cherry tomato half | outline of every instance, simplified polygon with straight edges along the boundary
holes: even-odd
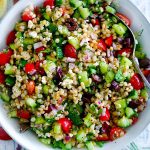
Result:
[[[34,63],[27,63],[25,66],[25,72],[28,74],[33,75],[36,71]]]
[[[99,116],[100,121],[108,121],[110,118],[110,113],[108,109],[106,108],[105,114],[100,116],[100,118]]]
[[[13,52],[10,48],[8,51],[4,52],[5,51],[0,52],[0,66],[2,66],[10,62],[11,57],[13,53]]]
[[[61,125],[61,127],[64,133],[68,134],[69,133],[71,128],[72,128],[72,121],[70,119],[66,118],[62,118],[58,120],[58,123],[62,124]]]
[[[39,65],[44,62],[41,60],[42,61],[37,61],[35,64],[35,68],[38,73],[42,75],[46,75],[45,74],[44,68],[43,68]]]
[[[150,70],[144,70],[142,71],[145,76],[148,76],[150,74]]]
[[[138,117],[132,117],[132,125],[136,124],[138,121]]]
[[[9,46],[12,42],[13,43],[16,38],[16,32],[15,31],[11,31],[8,35],[6,40],[6,44]]]
[[[12,140],[12,139],[5,131],[1,126],[0,128],[0,140]]]
[[[17,111],[17,115],[19,118],[26,119],[27,119],[27,120],[31,118],[31,115],[29,111],[25,110],[19,110]]]
[[[130,55],[132,53],[132,49],[130,48],[124,48],[122,49],[118,51],[117,50],[118,55],[123,55],[121,54],[125,53]]]
[[[35,83],[32,79],[31,81],[28,81],[26,85],[26,88],[29,95],[32,95],[35,91]]]
[[[49,8],[53,8],[55,3],[55,0],[45,0],[43,4],[44,7],[49,6],[51,7]]]
[[[105,133],[100,135],[96,138],[97,140],[98,141],[109,141],[110,140],[109,136]]]
[[[112,47],[113,40],[113,36],[111,34],[111,36],[106,38],[105,41],[106,45],[110,47],[111,45]]]
[[[22,15],[22,20],[27,22],[27,21],[35,19],[34,18],[32,12],[33,11],[24,11]]]
[[[131,77],[130,82],[131,84],[135,90],[139,90],[143,88],[144,86],[144,84],[140,75],[136,73]]]
[[[99,19],[92,19],[91,22],[93,26],[100,25],[100,23]]]
[[[117,16],[126,23],[126,25],[130,26],[131,24],[131,23],[130,19],[123,14],[119,13],[116,13]]]
[[[76,49],[74,48],[75,47],[70,44],[66,44],[68,45],[65,45],[64,49],[64,53],[65,57],[77,58]]]
[[[110,134],[110,140],[113,141],[125,135],[125,133],[126,133],[124,129],[117,127],[115,127],[111,129]]]
[[[5,77],[6,79],[4,72],[0,70],[0,84],[4,84],[5,82]]]
[[[104,40],[102,39],[100,39],[97,46],[98,48],[99,49],[103,51],[106,51],[107,50],[107,46]]]

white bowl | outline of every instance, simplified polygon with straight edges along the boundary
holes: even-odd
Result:
[[[18,122],[14,119],[12,119],[8,118],[6,110],[3,107],[3,103],[4,102],[0,101],[0,122],[3,127],[14,140],[24,147],[29,150],[52,150],[53,148],[46,146],[39,142],[36,136],[36,135],[29,131],[22,134],[19,133],[19,127]],[[131,19],[132,23],[132,28],[135,33],[144,29],[143,33],[140,39],[143,46],[143,48],[147,55],[150,57],[150,53],[149,49],[150,45],[149,41],[150,29],[150,25],[143,15],[140,12],[129,0],[116,0],[115,2],[120,5],[119,10],[119,11],[125,14]],[[15,23],[19,20],[20,16],[20,13],[29,5],[33,3],[34,5],[38,5],[42,3],[44,1],[42,0],[22,0],[17,3],[8,13],[2,21],[0,25],[0,49],[5,48],[5,40],[7,35],[14,27]],[[140,115],[138,123],[128,129],[127,134],[123,137],[113,142],[111,142],[105,145],[101,150],[121,150],[121,148],[130,142],[141,133],[150,122],[150,116],[149,118],[150,110],[150,102],[148,102],[148,105],[146,109]],[[100,148],[96,148],[97,150]]]

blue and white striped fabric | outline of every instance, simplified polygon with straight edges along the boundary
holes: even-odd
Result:
[[[150,150],[150,125],[143,131],[144,132],[126,147],[121,150]],[[129,0],[134,3],[146,17],[149,21],[150,23],[150,0]],[[9,142],[1,141],[0,142],[0,150],[25,150],[22,148],[19,147],[21,146],[17,146],[19,145],[13,141],[7,141]],[[13,4],[12,1],[13,0],[7,0],[8,2],[9,7]]]

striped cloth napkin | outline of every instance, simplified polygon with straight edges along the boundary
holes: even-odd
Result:
[[[149,125],[142,134],[127,146],[121,150],[150,150],[150,125]],[[150,0],[129,0],[134,3],[146,17],[149,21],[150,23]],[[13,141],[1,141],[0,139],[0,150],[24,150],[24,148],[23,148],[15,142]],[[9,8],[19,0],[0,0],[0,20],[1,18],[4,14],[5,13],[6,13],[8,8]]]

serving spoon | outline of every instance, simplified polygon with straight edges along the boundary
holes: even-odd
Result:
[[[135,67],[137,71],[137,73],[139,73],[143,80],[146,86],[150,89],[150,84],[144,75],[139,66],[139,62],[137,57],[135,55],[136,48],[137,42],[135,41],[137,41],[133,32],[129,26],[127,25],[126,24],[123,20],[118,17],[117,15],[110,13],[111,15],[115,17],[122,23],[126,26],[130,33],[132,37],[133,41],[133,50],[132,59]]]

